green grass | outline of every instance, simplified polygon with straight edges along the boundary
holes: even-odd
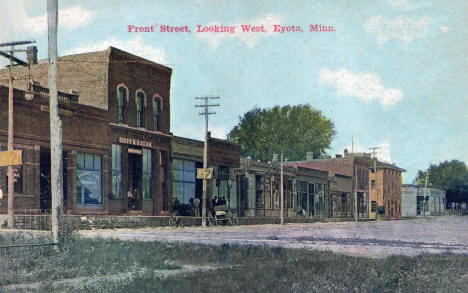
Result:
[[[71,238],[66,239],[58,252],[52,247],[26,248],[11,248],[1,250],[0,285],[41,282],[37,292],[243,292],[455,292],[468,292],[468,255],[428,255],[416,257],[391,257],[383,259],[352,257],[326,252],[253,246],[233,246],[225,244],[220,246],[210,246],[179,243],[141,242]],[[219,269],[202,272],[180,274],[165,278],[158,277],[153,271],[158,269],[179,270],[184,264],[197,265],[215,264]],[[52,280],[83,277],[92,281],[81,282],[77,288],[61,284],[54,284]],[[16,235],[5,238],[0,236],[0,244],[26,242],[22,237]],[[126,272],[125,277],[104,281],[92,278],[93,276],[112,275]],[[34,241],[46,241],[37,237]],[[0,291],[9,291],[0,287]]]

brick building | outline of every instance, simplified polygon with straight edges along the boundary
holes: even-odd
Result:
[[[382,212],[384,211],[387,218],[400,218],[402,215],[402,195],[401,190],[402,178],[401,173],[407,171],[392,164],[376,161],[375,170],[373,165],[369,170],[370,188],[370,201],[369,212],[370,218],[376,219],[377,217],[379,207],[382,207]]]
[[[249,217],[280,217],[281,200],[280,187],[280,180],[281,168],[279,162],[261,162],[248,159],[242,159],[240,168],[235,170],[237,185],[238,215]],[[306,168],[290,163],[283,166],[284,217],[293,218],[326,218],[328,215],[328,198],[329,190],[327,178],[328,173],[323,171]]]
[[[171,203],[170,160],[172,135],[170,131],[170,87],[172,69],[111,47],[104,51],[60,57],[58,63],[58,90],[62,91],[59,105],[63,126],[64,166],[64,196],[66,213],[73,214],[167,214]],[[26,101],[24,95],[27,85],[24,78],[28,76],[27,69],[14,67],[13,75],[24,79],[15,82],[14,100],[15,148],[24,150],[24,165],[16,171],[19,183],[15,186],[15,209],[50,209],[50,160],[47,76],[48,67],[46,61],[32,66],[32,78],[42,86],[36,86],[33,100]],[[0,86],[0,146],[6,150],[7,130],[8,89]],[[0,181],[0,188],[6,190],[6,179]],[[4,197],[0,210],[5,213],[6,201]],[[8,70],[1,70],[0,78],[8,76]],[[2,170],[1,178],[6,178],[6,171]]]
[[[338,217],[343,218],[352,217],[355,212],[355,205],[357,205],[357,214],[358,218],[368,218],[369,188],[369,168],[371,165],[371,158],[366,154],[348,154],[345,150],[345,157],[338,156],[335,158],[320,159],[297,162],[302,167],[328,172],[329,176],[330,194],[328,201],[329,217]]]
[[[172,194],[173,200],[177,199],[180,204],[188,204],[197,197],[202,201],[202,179],[196,179],[196,168],[203,168],[203,154],[204,142],[197,140],[174,136],[172,143]],[[207,196],[207,202],[209,207],[213,198],[222,198],[226,200],[227,207],[232,210],[237,210],[238,204],[236,178],[234,174],[234,168],[240,167],[240,161],[241,149],[239,145],[232,143],[228,141],[209,137],[208,142],[208,166],[214,169],[213,180],[208,181]],[[186,212],[182,214],[191,215]]]

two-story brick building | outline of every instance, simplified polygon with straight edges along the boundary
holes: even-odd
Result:
[[[71,214],[91,213],[100,214],[167,214],[170,207],[171,184],[170,177],[170,156],[172,135],[170,131],[170,91],[171,69],[115,48],[111,47],[103,51],[60,57],[58,63],[58,90],[62,92],[59,107],[63,125],[65,210]],[[35,95],[31,101],[24,100],[26,85],[25,79],[15,81],[14,103],[15,149],[24,149],[24,165],[16,171],[19,183],[15,186],[15,209],[46,209],[50,207],[50,158],[47,77],[47,60],[32,66],[32,78],[42,86],[35,86]],[[0,146],[6,150],[7,132],[7,111],[8,89],[0,86]],[[19,77],[29,76],[27,69],[14,67],[13,75]],[[1,70],[1,78],[8,76],[9,70]],[[6,191],[6,180],[1,180],[0,187]],[[3,212],[6,208],[6,197],[0,208]],[[4,170],[1,178],[7,177]]]
[[[381,162],[376,160],[375,165],[371,167],[369,172],[370,188],[370,201],[369,212],[370,218],[376,219],[379,211],[379,207],[381,207],[387,218],[400,218],[402,214],[402,195],[401,190],[402,178],[401,173],[407,171],[392,164]]]

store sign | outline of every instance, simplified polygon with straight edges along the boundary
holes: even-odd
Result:
[[[22,165],[22,151],[20,150],[11,150],[13,151],[8,151],[0,152],[0,167],[11,166],[15,166]]]
[[[142,150],[140,149],[128,148],[128,153],[137,154],[141,155],[142,154]]]
[[[213,175],[213,168],[197,168],[197,179],[211,179]]]
[[[152,147],[152,143],[150,141],[146,141],[142,140],[134,139],[123,137],[119,137],[119,142],[124,144],[128,144],[137,146],[148,147]]]

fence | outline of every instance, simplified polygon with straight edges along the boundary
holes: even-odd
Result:
[[[459,216],[468,215],[468,209],[446,209],[445,211],[445,215],[454,215]]]
[[[20,210],[15,210],[14,219],[14,227],[20,229],[36,230],[40,230],[51,231],[51,220],[50,209],[22,209]]]

